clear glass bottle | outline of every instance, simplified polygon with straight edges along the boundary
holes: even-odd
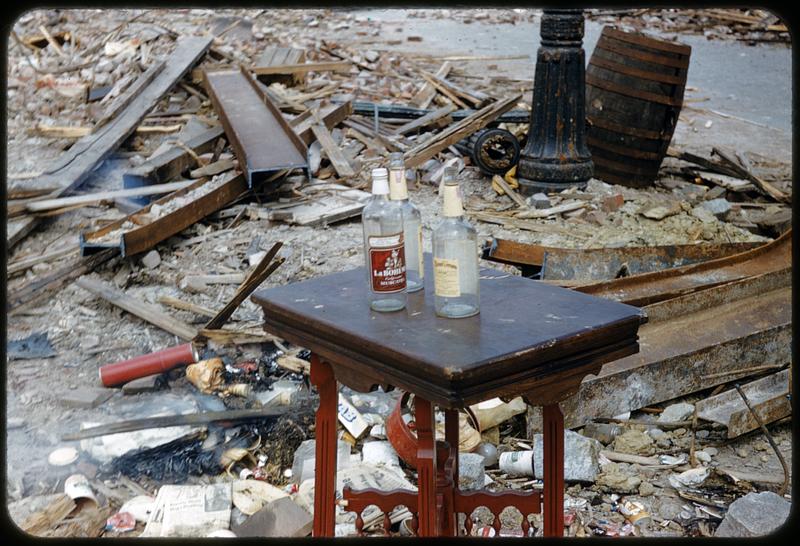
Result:
[[[388,171],[384,168],[372,169],[372,195],[362,211],[362,220],[368,288],[368,299],[373,310],[384,312],[404,309],[407,301],[406,284],[406,274],[402,208],[398,202],[389,200]]]
[[[433,234],[433,255],[435,298],[435,311],[437,315],[450,318],[461,318],[479,314],[479,277],[477,235],[476,230],[465,220],[459,188],[456,178],[458,170],[449,166],[444,172],[443,183],[443,219]]]
[[[405,166],[402,152],[394,152],[389,155],[389,177],[390,199],[399,203],[403,211],[405,254],[407,282],[407,292],[411,293],[422,289],[424,285],[424,275],[422,237],[422,224],[420,210],[409,201],[405,175]]]

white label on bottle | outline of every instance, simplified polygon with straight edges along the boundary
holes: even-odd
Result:
[[[419,276],[421,281],[424,277],[424,273],[425,269],[423,258],[423,236],[422,227],[421,224],[418,228],[418,240]]]
[[[457,260],[434,258],[434,279],[435,295],[443,297],[460,297],[461,293],[459,283],[459,265]]]
[[[407,199],[408,195],[404,171],[398,170],[389,170],[389,176],[390,198],[392,200],[400,200]]]

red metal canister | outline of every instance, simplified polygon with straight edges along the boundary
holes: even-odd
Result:
[[[136,379],[164,372],[182,364],[190,364],[198,361],[199,356],[192,342],[172,347],[156,352],[100,367],[99,372],[100,380],[105,387],[111,387],[118,386]]]

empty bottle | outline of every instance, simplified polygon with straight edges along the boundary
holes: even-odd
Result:
[[[444,171],[443,186],[443,219],[433,234],[433,256],[435,299],[435,310],[437,315],[450,318],[460,318],[472,316],[479,313],[479,278],[477,236],[476,230],[465,220],[457,178],[456,168],[449,167]]]
[[[407,300],[406,285],[406,274],[402,208],[398,202],[389,200],[388,171],[384,168],[372,169],[372,195],[363,210],[362,216],[368,288],[368,298],[372,309],[384,312],[404,309]]]
[[[402,152],[394,152],[389,155],[389,177],[390,199],[400,204],[403,212],[407,290],[409,293],[421,290],[424,284],[424,275],[421,215],[417,207],[409,201],[405,175],[405,167]]]

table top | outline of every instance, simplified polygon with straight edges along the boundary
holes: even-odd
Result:
[[[480,314],[459,320],[435,316],[431,259],[426,253],[425,289],[409,295],[405,310],[387,313],[371,311],[367,298],[367,277],[363,267],[256,292],[251,298],[264,309],[266,330],[319,354],[334,365],[338,379],[341,365],[345,376],[363,376],[377,384],[389,384],[423,395],[440,404],[457,405],[490,397],[491,393],[505,392],[515,384],[540,381],[591,364],[597,369],[602,363],[638,352],[637,333],[639,325],[646,320],[641,309],[491,269],[480,269]]]

